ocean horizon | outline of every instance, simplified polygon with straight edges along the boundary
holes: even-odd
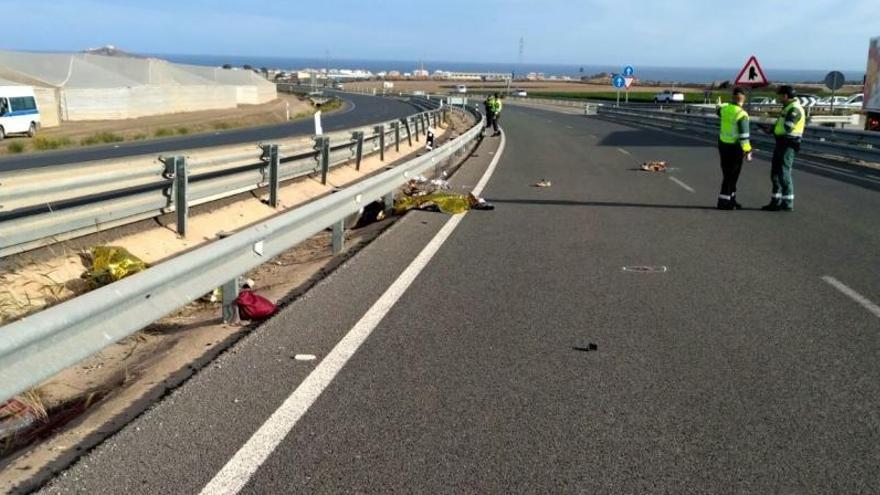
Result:
[[[265,67],[270,69],[293,70],[309,68],[320,69],[324,68],[352,70],[363,69],[374,73],[385,71],[411,72],[423,67],[430,72],[435,71],[513,73],[518,76],[532,72],[558,76],[569,76],[574,78],[602,73],[616,73],[622,71],[622,66],[588,64],[582,65],[566,64],[453,62],[449,61],[432,61],[337,59],[296,57],[234,56],[175,54],[154,54],[153,56],[176,63],[209,66],[220,66],[227,64],[237,67],[248,65],[257,68]],[[740,68],[712,68],[640,66],[635,65],[635,76],[640,80],[687,84],[708,84],[736,79]],[[773,82],[796,83],[821,83],[830,70],[839,70],[844,73],[848,82],[862,83],[865,69],[831,69],[827,70],[805,69],[775,69],[771,66],[764,66],[765,75]]]

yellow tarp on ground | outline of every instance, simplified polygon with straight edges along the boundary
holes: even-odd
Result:
[[[460,214],[466,212],[471,208],[473,200],[468,196],[441,192],[434,193],[421,196],[404,196],[400,197],[395,201],[394,208],[395,214],[401,214],[411,209],[424,209],[434,206],[442,212],[449,214]]]
[[[92,288],[104,286],[147,269],[147,264],[124,248],[116,246],[96,246],[91,249],[93,263],[91,269],[84,274]]]

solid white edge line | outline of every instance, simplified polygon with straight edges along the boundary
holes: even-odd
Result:
[[[669,176],[670,181],[671,180],[686,190],[692,193],[695,193],[695,190],[688,185],[682,181],[672,176]]]
[[[617,149],[620,153],[630,156],[632,155],[626,150],[621,148],[617,148]]]
[[[880,318],[880,307],[857,292],[833,277],[829,276],[823,276],[822,279],[842,293],[850,298],[862,306],[878,318]]]
[[[284,402],[235,454],[201,491],[201,495],[236,494],[247,484],[253,475],[285,438],[372,332],[384,318],[465,217],[467,213],[451,217],[447,222],[405,270],[323,360],[315,368]],[[502,129],[500,145],[492,161],[473,191],[474,195],[479,196],[494,172],[504,150],[506,139]]]

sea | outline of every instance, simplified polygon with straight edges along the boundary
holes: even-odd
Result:
[[[520,63],[480,63],[474,62],[366,60],[323,58],[292,58],[245,56],[155,54],[153,55],[176,63],[211,66],[220,66],[227,64],[238,67],[249,65],[256,68],[291,70],[311,68],[315,69],[328,68],[332,69],[365,70],[375,73],[385,71],[410,72],[423,67],[430,72],[434,71],[512,73],[516,76],[525,75],[531,72],[542,73],[546,76],[569,76],[575,78],[603,73],[620,73],[624,67],[609,65],[580,65]],[[635,66],[635,77],[643,81],[657,81],[686,84],[707,84],[735,79],[739,71],[737,67],[715,68]],[[821,83],[830,70],[809,70],[775,69],[771,67],[763,67],[766,76],[773,82],[798,83]],[[834,68],[844,73],[848,82],[862,84],[865,70],[853,69],[847,70]]]

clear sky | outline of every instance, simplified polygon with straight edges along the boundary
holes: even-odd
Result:
[[[754,52],[765,66],[788,69],[865,69],[869,38],[880,35],[880,0],[469,0],[443,0],[436,2],[409,0],[313,0],[309,1],[231,0],[0,0],[5,19],[0,49],[70,51],[110,44],[132,52],[167,54],[201,54],[298,57],[353,59],[516,62],[520,37],[525,38],[525,63],[600,64],[633,64],[680,67],[738,67]]]

